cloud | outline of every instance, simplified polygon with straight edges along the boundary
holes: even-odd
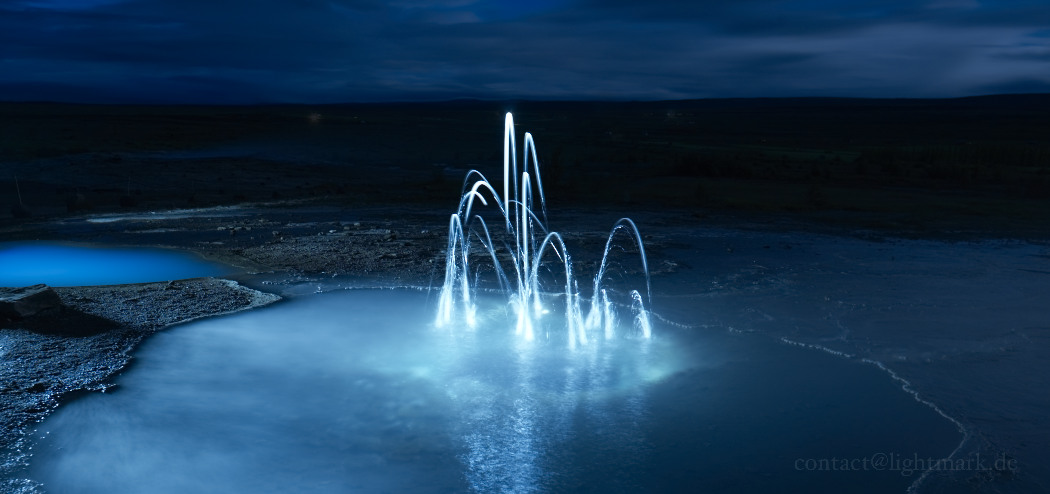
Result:
[[[29,93],[44,99],[128,98],[180,101],[198,98],[203,102],[394,100],[467,97],[499,98],[650,99],[737,96],[960,96],[995,88],[1036,87],[1008,81],[1040,81],[1045,68],[1050,11],[1040,2],[1017,0],[991,3],[963,0],[833,2],[829,0],[696,0],[538,0],[531,2],[503,2],[492,0],[231,0],[220,2],[200,0],[14,0],[0,7],[0,99],[18,99]]]
[[[1031,78],[1023,78],[1004,81],[986,85],[979,88],[977,94],[998,94],[1003,93],[1020,94],[1043,93],[1050,93],[1050,78],[1039,79]]]

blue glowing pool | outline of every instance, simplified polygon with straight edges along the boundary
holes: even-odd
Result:
[[[229,273],[229,268],[203,259],[195,255],[170,249],[152,248],[125,248],[109,247],[101,248],[84,245],[43,242],[15,242],[11,243],[0,243],[0,286],[13,287],[33,285],[42,283],[53,286],[109,285],[160,281],[222,275]]]
[[[115,381],[120,386],[110,393],[89,395],[65,405],[38,427],[32,460],[24,474],[46,492],[77,493],[288,492],[902,492],[922,474],[917,464],[871,466],[881,458],[944,457],[959,443],[958,430],[931,409],[917,402],[877,368],[752,335],[657,324],[652,340],[624,337],[571,350],[557,337],[525,343],[512,335],[499,301],[489,300],[475,331],[453,331],[433,325],[435,299],[421,290],[361,290],[309,295],[247,313],[191,323],[158,334],[141,347],[133,367]],[[831,459],[857,459],[855,470],[841,470]]]

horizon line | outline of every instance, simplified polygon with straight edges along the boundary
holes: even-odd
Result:
[[[146,106],[169,107],[254,107],[277,106],[341,106],[364,105],[414,105],[472,103],[548,103],[581,104],[607,103],[620,104],[645,104],[732,101],[751,101],[774,100],[780,101],[819,100],[905,101],[950,101],[989,98],[1050,97],[1050,92],[1032,92],[1028,93],[991,93],[962,96],[928,97],[884,96],[743,96],[667,99],[550,99],[519,97],[493,98],[464,97],[439,99],[415,99],[409,100],[399,99],[364,101],[320,102],[255,102],[249,103],[181,102],[97,102],[62,100],[0,100],[1,105],[26,104],[86,106]]]

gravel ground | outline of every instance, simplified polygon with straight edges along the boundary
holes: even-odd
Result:
[[[238,311],[269,304],[279,297],[242,286],[232,281],[208,277],[179,281],[110,286],[55,288],[64,305],[0,328],[0,469],[0,478],[26,460],[27,433],[63,401],[83,392],[104,392],[110,388],[108,380],[130,362],[133,349],[146,337],[167,326],[199,318]],[[16,490],[17,486],[1,486],[5,492]]]

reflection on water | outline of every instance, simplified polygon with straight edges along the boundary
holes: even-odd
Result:
[[[205,261],[194,255],[169,249],[149,248],[98,248],[82,245],[41,242],[0,243],[0,286],[19,287],[43,283],[53,286],[77,286],[122,284],[161,281],[221,275],[230,271],[217,264]]]
[[[903,393],[877,369],[749,336],[659,328],[652,340],[617,339],[570,351],[563,341],[522,342],[492,316],[474,332],[434,329],[425,292],[389,291],[341,291],[307,296],[251,312],[192,323],[158,334],[145,344],[113,393],[90,395],[64,406],[40,426],[36,451],[25,474],[55,493],[308,492],[666,492],[783,490],[877,492],[905,489],[911,480],[895,472],[801,472],[793,467],[795,459],[897,452],[933,456],[948,453],[959,439],[950,424]]]
[[[640,426],[645,416],[647,379],[654,376],[640,371],[659,367],[650,361],[653,347],[667,360],[677,359],[673,350],[649,339],[600,341],[572,352],[560,344],[532,344],[515,339],[506,339],[500,344],[516,348],[501,373],[478,374],[470,369],[484,366],[483,362],[495,349],[490,345],[480,345],[484,353],[466,352],[458,356],[456,378],[446,386],[458,406],[457,435],[463,439],[465,476],[472,490],[479,492],[543,492],[563,486],[567,480],[585,482],[573,468],[566,469],[574,460],[565,454],[581,446],[577,433],[600,429],[604,447],[643,454]],[[604,460],[615,463],[617,456],[609,455]]]

